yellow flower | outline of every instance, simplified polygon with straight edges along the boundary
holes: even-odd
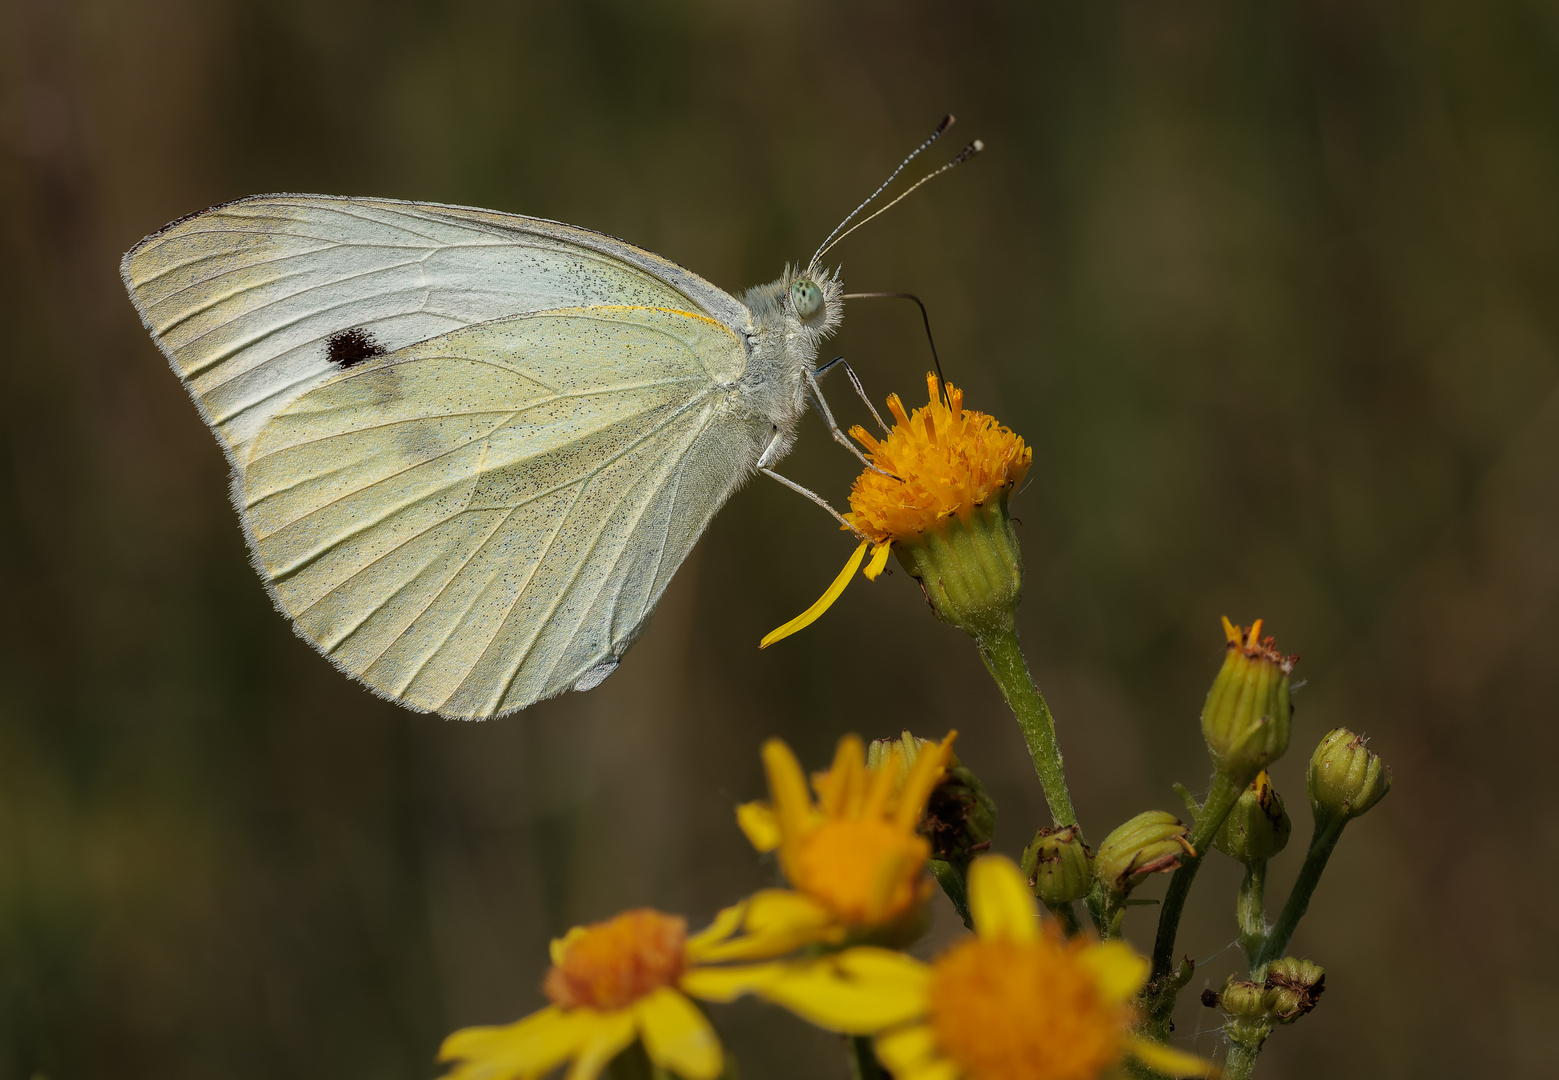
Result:
[[[639,908],[600,923],[573,929],[551,944],[552,964],[542,987],[552,1005],[508,1026],[467,1028],[452,1033],[441,1046],[440,1060],[458,1063],[443,1080],[534,1080],[569,1062],[568,1080],[594,1080],[617,1054],[640,1038],[651,1061],[689,1080],[713,1080],[721,1074],[724,1058],[712,1027],[688,997],[688,980],[697,976],[710,948],[731,932],[733,922],[728,912],[706,931],[688,938],[685,919]]]
[[[864,573],[872,581],[882,572],[893,544],[926,534],[951,518],[967,519],[994,497],[1003,496],[1026,476],[1033,454],[1021,438],[984,413],[963,409],[963,392],[949,383],[944,405],[935,375],[927,374],[929,403],[908,416],[896,393],[886,400],[896,423],[890,434],[881,442],[857,425],[850,434],[867,449],[871,461],[883,471],[864,470],[854,483],[850,497],[851,510],[845,516],[863,537],[842,571],[821,598],[806,611],[764,637],[759,647],[765,647],[804,628],[822,615],[841,594],[872,549]]]
[[[878,1057],[898,1080],[1086,1080],[1122,1076],[1129,1058],[1174,1077],[1209,1076],[1212,1063],[1135,1035],[1133,997],[1147,979],[1151,965],[1123,942],[1067,941],[1051,921],[1040,918],[1036,902],[1019,869],[1004,857],[986,856],[971,864],[968,897],[977,933],[958,942],[928,964],[881,948],[857,947],[808,963],[774,963],[721,973],[705,989],[711,998],[750,992],[788,1008],[819,1026],[842,1032],[875,1035]]]
[[[868,769],[862,740],[852,735],[839,740],[832,768],[814,777],[815,802],[796,757],[782,741],[772,739],[762,748],[773,804],[751,803],[738,808],[738,823],[759,851],[777,850],[780,867],[792,889],[763,891],[741,905],[741,936],[726,943],[715,955],[721,959],[756,959],[780,955],[807,943],[842,943],[848,936],[903,927],[915,919],[932,886],[924,874],[931,847],[916,831],[929,796],[941,778],[950,757],[955,732],[939,743],[927,744],[906,770],[901,747],[896,744],[877,767]]]

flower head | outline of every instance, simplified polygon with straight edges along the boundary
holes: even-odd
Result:
[[[830,607],[860,568],[869,580],[881,575],[890,553],[895,551],[908,572],[921,583],[939,616],[959,624],[970,611],[989,618],[990,610],[1010,612],[1021,584],[1021,567],[1006,510],[1007,495],[1026,476],[1033,454],[1021,438],[987,414],[963,409],[963,391],[947,384],[945,404],[936,375],[927,374],[929,403],[908,415],[896,393],[887,400],[896,425],[881,441],[857,425],[850,432],[866,449],[875,468],[864,470],[853,484],[847,521],[862,539],[844,568],[816,604],[763,638],[763,648],[808,626]],[[935,549],[919,550],[923,540]]]
[[[741,973],[742,987],[831,1030],[876,1035],[877,1055],[895,1076],[966,1080],[1095,1080],[1122,1075],[1128,1058],[1173,1076],[1207,1076],[1213,1067],[1208,1062],[1136,1036],[1133,998],[1149,976],[1149,963],[1121,941],[1066,940],[1052,922],[1040,918],[1035,900],[1018,867],[1004,857],[986,856],[971,864],[968,897],[977,933],[958,942],[928,964],[880,948],[857,947],[805,964],[758,965]]]
[[[1258,618],[1247,631],[1226,619],[1222,619],[1227,645],[1225,661],[1208,694],[1201,717],[1202,732],[1215,767],[1243,789],[1258,773],[1282,755],[1288,747],[1291,728],[1290,675],[1299,656],[1279,653],[1273,637],[1261,637],[1263,621]]]
[[[870,470],[863,471],[852,486],[848,519],[876,545],[918,537],[952,515],[967,516],[998,493],[1013,487],[1025,477],[1032,461],[1032,450],[1023,439],[985,413],[963,409],[963,391],[948,383],[944,405],[935,375],[927,374],[929,403],[908,416],[897,393],[886,399],[896,424],[886,438],[879,441],[857,424],[849,433],[866,448],[873,463],[892,476]]]
[[[712,1080],[721,1074],[723,1059],[719,1043],[707,1020],[689,999],[688,980],[704,970],[708,956],[735,927],[728,912],[706,931],[689,938],[684,919],[648,909],[636,909],[600,923],[575,928],[551,944],[552,965],[542,985],[551,1005],[513,1024],[499,1027],[474,1027],[456,1031],[443,1042],[439,1060],[457,1063],[444,1080],[534,1080],[569,1062],[569,1080],[594,1080],[615,1056],[639,1038],[652,1062],[689,1080]]]
[[[904,768],[902,747],[894,745],[873,768],[867,766],[864,746],[857,736],[840,739],[832,766],[812,779],[815,800],[793,751],[780,740],[770,740],[762,749],[773,803],[751,803],[738,808],[738,822],[758,850],[775,850],[788,884],[789,916],[768,921],[768,932],[796,945],[812,941],[842,942],[848,936],[889,930],[914,919],[931,889],[924,873],[931,851],[929,842],[917,832],[929,795],[940,780],[950,758],[954,735],[921,748],[912,764]],[[760,894],[749,901],[760,915],[777,902],[772,895]],[[732,958],[753,959],[758,951],[737,953],[738,942],[731,942]]]

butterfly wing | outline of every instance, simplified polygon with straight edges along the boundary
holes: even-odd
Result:
[[[483,717],[509,712],[582,683],[584,689],[605,677],[635,638],[672,575],[712,516],[750,469],[767,428],[732,412],[731,384],[744,371],[745,351],[738,335],[698,313],[632,306],[598,306],[554,311],[474,326],[367,361],[294,400],[259,433],[236,489],[258,567],[300,632],[339,666],[385,696],[452,717]]]
[[[243,199],[176,221],[133,247],[121,263],[124,280],[138,311],[237,467],[248,443],[278,412],[356,357],[395,350],[474,324],[541,310],[602,303],[668,307],[700,313],[740,332],[750,318],[744,306],[726,293],[676,264],[610,236],[550,221],[469,208],[387,200],[305,195],[270,195]],[[350,346],[332,363],[332,343]]]
[[[451,716],[480,717],[511,711],[575,685],[585,689],[610,673],[710,517],[747,474],[768,429],[733,411],[730,384],[744,371],[749,311],[728,294],[667,260],[611,237],[554,222],[461,207],[371,199],[278,195],[241,200],[175,222],[131,249],[121,267],[132,300],[230,458],[234,492],[257,568],[298,631],[338,665],[384,695]]]

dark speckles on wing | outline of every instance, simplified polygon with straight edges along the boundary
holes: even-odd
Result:
[[[386,351],[376,340],[369,331],[360,326],[338,332],[329,338],[327,356],[329,361],[344,369],[348,368],[372,358],[384,355]]]

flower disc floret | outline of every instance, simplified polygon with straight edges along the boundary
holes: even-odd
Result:
[[[635,909],[604,922],[572,930],[554,949],[554,964],[545,977],[544,992],[553,1003],[564,1008],[589,1008],[601,1011],[621,1009],[659,988],[675,984],[686,968],[686,920],[649,909]]]
[[[870,470],[862,471],[851,490],[849,520],[868,538],[879,544],[917,536],[935,527],[939,521],[953,515],[965,515],[1023,479],[1032,462],[1032,450],[1020,437],[985,413],[963,409],[963,391],[948,383],[944,404],[935,375],[927,374],[929,403],[908,415],[897,394],[889,395],[888,406],[897,424],[882,441],[856,425],[850,434],[865,447],[873,463],[892,476]]]

